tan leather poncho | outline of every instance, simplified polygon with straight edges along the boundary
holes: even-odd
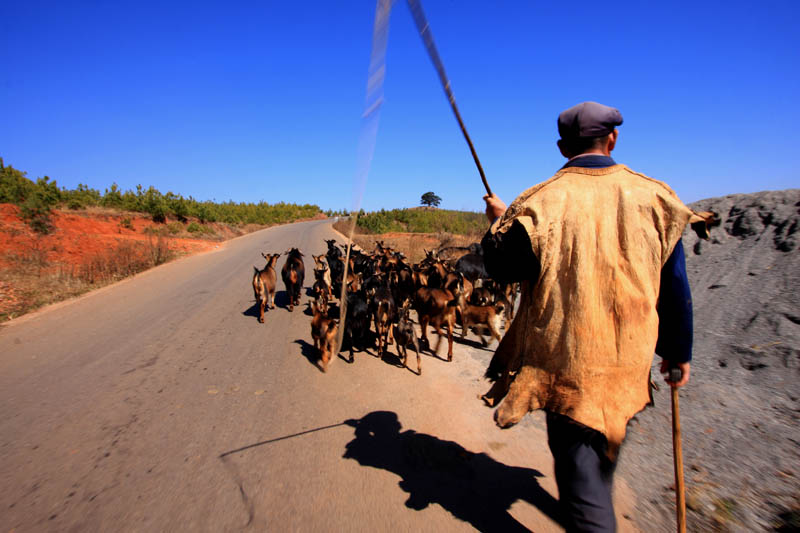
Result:
[[[650,402],[649,378],[658,332],[657,304],[661,271],[688,222],[701,221],[667,185],[619,165],[606,168],[565,168],[554,177],[525,191],[510,205],[504,216],[492,226],[490,232],[506,232],[516,220],[527,230],[533,251],[541,264],[541,275],[535,283],[522,283],[520,310],[497,350],[489,368],[500,369],[498,378],[483,399],[491,406],[503,399],[494,416],[499,426],[506,427],[519,421],[527,412],[543,408],[563,415],[603,433],[609,442],[608,455],[614,460],[625,435],[627,421]]]

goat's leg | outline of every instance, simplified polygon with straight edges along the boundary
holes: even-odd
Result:
[[[484,331],[484,325],[480,324],[478,324],[475,329],[478,336],[481,342],[484,347],[488,345],[488,343],[483,335]]]
[[[259,319],[258,319],[260,323],[264,323],[265,321],[264,316],[265,300],[262,296],[258,298],[259,302]]]
[[[376,322],[377,343],[378,345],[377,354],[376,354],[378,358],[382,358],[384,353],[385,345],[385,341],[384,328]]]
[[[382,331],[383,341],[382,345],[381,356],[388,351],[388,338],[391,330],[389,325],[382,325]]]
[[[321,364],[323,372],[327,372],[327,368],[330,357],[328,350],[329,347],[326,339],[322,339],[320,342],[320,346]]]
[[[412,337],[413,346],[414,346],[416,352],[417,362],[417,371],[418,375],[421,375],[422,371],[421,370],[421,360],[419,346],[417,339]]]
[[[379,325],[377,313],[373,315],[373,319],[374,327],[376,333],[377,351],[376,357],[382,357],[381,340],[381,330]]]
[[[270,309],[274,309],[275,307],[274,298],[275,300],[275,292],[277,292],[273,289],[269,294],[269,307]]]
[[[427,335],[427,327],[429,323],[430,319],[427,315],[418,316],[421,330],[420,340],[424,342],[424,345],[430,349],[430,344]]]
[[[454,325],[452,317],[446,322],[448,337],[448,362],[452,362],[453,352],[453,336],[452,334]]]
[[[489,327],[491,335],[494,338],[499,342],[501,341],[501,337],[495,325],[490,322]]]
[[[433,351],[434,355],[438,355],[438,351],[441,343],[442,337],[441,325],[438,321],[433,323],[434,331],[437,335],[437,341],[435,349]]]

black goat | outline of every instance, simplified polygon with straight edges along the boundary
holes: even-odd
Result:
[[[370,317],[369,308],[367,304],[366,296],[362,290],[354,293],[348,293],[346,299],[346,315],[344,337],[344,341],[349,345],[349,362],[353,364],[354,360],[353,351],[356,343],[361,351],[366,350],[370,329]]]
[[[299,305],[301,289],[303,285],[305,272],[303,260],[303,255],[298,248],[292,248],[284,253],[288,256],[282,268],[281,275],[284,282],[289,300],[289,312],[293,311],[294,305]]]
[[[455,270],[462,273],[468,280],[474,283],[477,279],[489,277],[484,264],[483,256],[475,253],[468,253],[460,258],[455,265]]]

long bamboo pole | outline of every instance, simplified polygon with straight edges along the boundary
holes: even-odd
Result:
[[[444,66],[436,48],[430,28],[420,2],[420,0],[408,0],[409,7],[418,30],[431,60],[438,74],[441,83],[463,135],[468,145],[473,158],[479,172],[486,191],[489,196],[493,195],[490,187],[472,141],[467,131],[460,113],[457,106],[450,82],[445,71]]]

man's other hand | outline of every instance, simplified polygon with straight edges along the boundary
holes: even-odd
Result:
[[[663,359],[661,363],[661,373],[665,375],[665,380],[670,386],[681,387],[688,383],[690,375],[690,362],[680,363],[673,363],[665,359]],[[673,382],[669,380],[669,372],[671,368],[679,368],[682,376],[679,382]]]
[[[490,223],[492,223],[504,214],[507,208],[506,204],[501,199],[495,195],[485,195],[483,198],[486,203],[486,208],[485,213]]]

